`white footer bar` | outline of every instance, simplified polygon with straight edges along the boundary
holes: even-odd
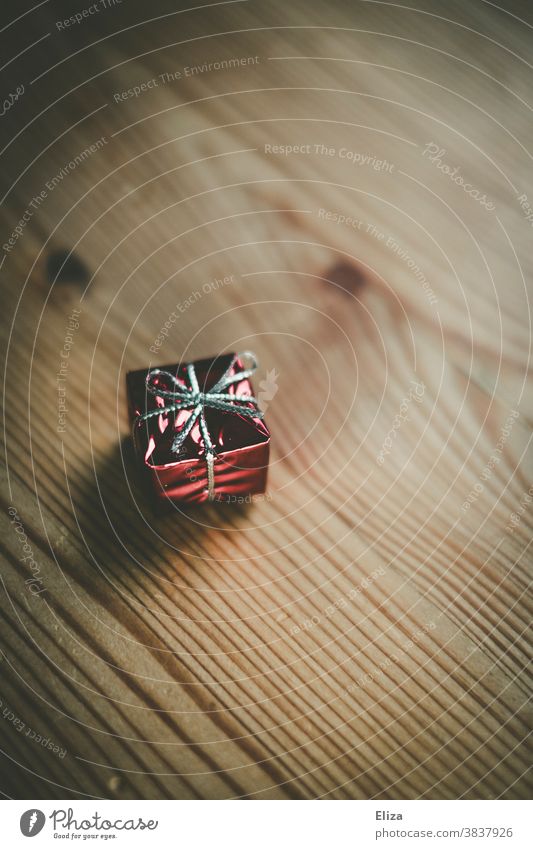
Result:
[[[187,849],[356,849],[371,847],[407,847],[411,849],[476,849],[481,846],[493,849],[529,849],[533,846],[531,802],[506,800],[492,801],[256,801],[14,801],[2,801],[2,845],[8,847],[88,846],[147,847]]]

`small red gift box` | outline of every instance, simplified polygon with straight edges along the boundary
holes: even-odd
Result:
[[[132,424],[135,453],[157,504],[168,502],[240,501],[242,497],[265,492],[269,457],[270,433],[257,406],[249,378],[257,366],[255,356],[248,354],[231,354],[189,363],[154,369],[129,372],[126,377],[129,412]],[[243,360],[252,357],[251,366],[246,367]]]

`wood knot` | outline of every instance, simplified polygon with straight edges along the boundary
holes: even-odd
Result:
[[[324,279],[328,281],[327,285],[333,284],[334,288],[351,296],[355,295],[357,296],[367,280],[366,276],[359,266],[346,261],[342,261],[330,267],[323,275]]]
[[[46,270],[48,282],[52,285],[56,283],[84,285],[89,281],[90,276],[88,268],[82,260],[74,253],[62,249],[51,252],[48,256],[46,266]]]

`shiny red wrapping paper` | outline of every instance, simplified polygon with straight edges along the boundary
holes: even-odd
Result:
[[[157,506],[177,502],[201,503],[208,500],[208,479],[204,444],[197,421],[177,455],[171,449],[174,436],[186,423],[191,414],[190,410],[162,414],[144,421],[136,422],[138,416],[169,403],[160,396],[148,394],[146,387],[147,369],[127,373],[126,379],[129,413],[133,429],[133,438],[136,457],[146,483]],[[214,468],[215,488],[214,501],[236,501],[246,496],[265,492],[269,457],[270,433],[263,419],[206,408],[205,417],[208,430],[217,452]],[[201,391],[208,392],[228,368],[234,355],[230,354],[193,362]],[[244,379],[230,386],[227,390],[230,394],[253,395],[250,379]],[[188,386],[187,364],[160,367],[176,376],[184,386]],[[237,358],[230,373],[235,374],[243,370],[243,363]],[[162,389],[173,389],[162,380]]]

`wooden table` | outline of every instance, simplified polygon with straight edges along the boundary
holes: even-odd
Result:
[[[5,13],[4,92],[14,94],[4,115],[2,258],[5,376],[1,737],[4,794],[19,798],[523,798],[532,792],[528,774],[530,573],[533,512],[530,385],[532,234],[532,8],[529,4],[474,2],[224,2],[189,11],[174,2],[109,4],[72,21],[73,4],[45,2],[34,9],[11,1]],[[252,504],[192,508],[156,518],[139,485],[130,451],[123,376],[133,369],[251,347],[261,359],[257,380],[273,437],[268,493]]]

